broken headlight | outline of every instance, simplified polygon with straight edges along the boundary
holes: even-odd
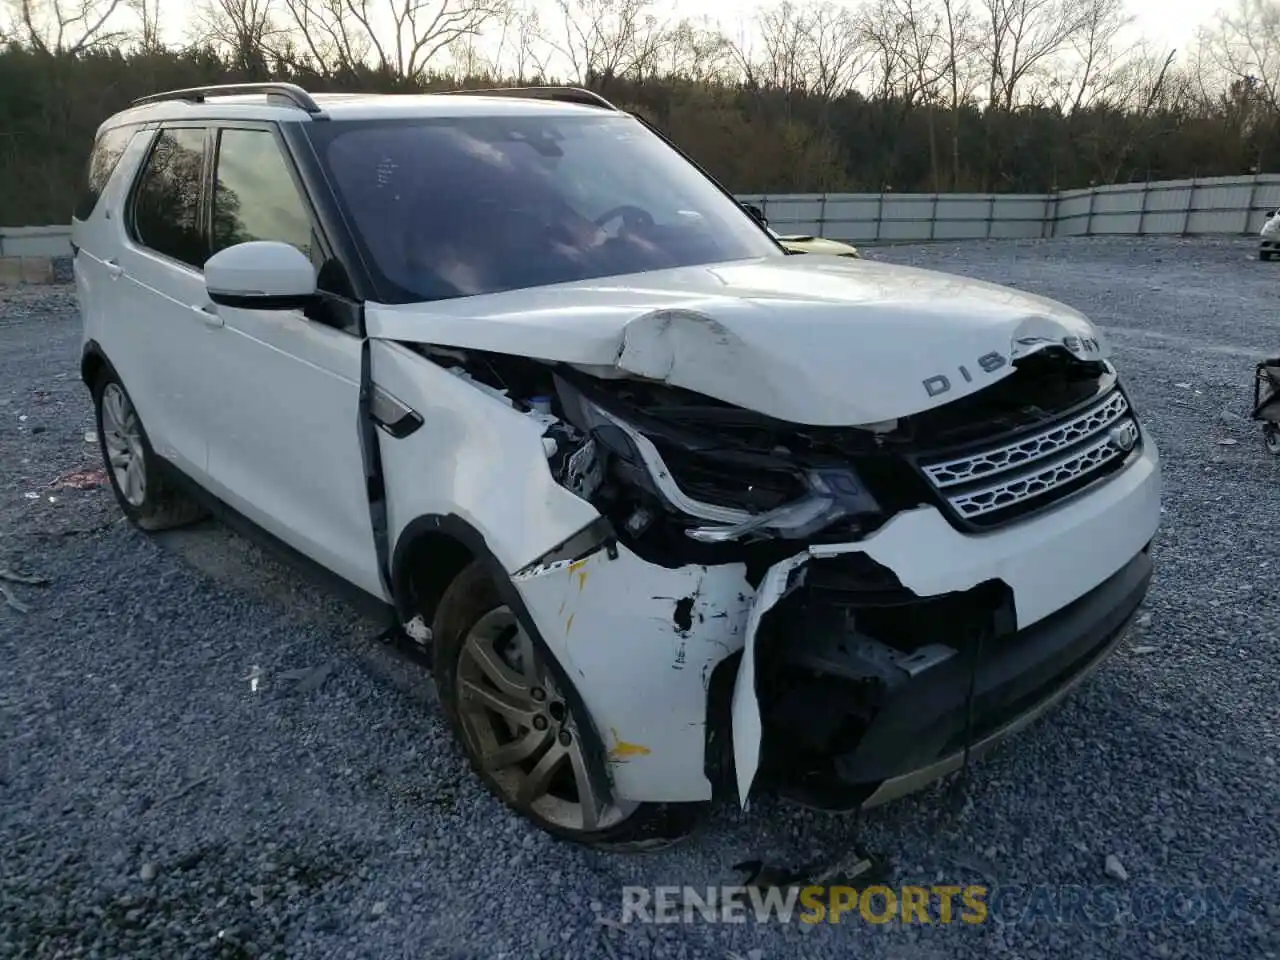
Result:
[[[564,382],[558,384],[567,419],[597,442],[600,453],[611,460],[609,472],[623,483],[644,491],[667,510],[686,518],[685,536],[706,544],[765,538],[805,539],[841,521],[878,513],[880,506],[850,465],[818,466],[798,464],[783,450],[756,451],[743,445],[721,443],[710,432],[694,433],[678,429],[651,431],[638,426],[629,416],[606,408]],[[634,535],[653,521],[648,511],[640,508],[625,525]]]

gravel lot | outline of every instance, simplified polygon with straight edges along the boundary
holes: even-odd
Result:
[[[437,716],[428,679],[375,642],[371,625],[214,524],[152,540],[122,524],[107,488],[55,489],[54,479],[97,466],[90,401],[76,374],[78,324],[69,287],[0,297],[0,567],[49,579],[48,585],[10,585],[25,614],[0,603],[0,729],[7,747],[0,775],[0,956],[552,958],[1019,957],[1275,957],[1280,955],[1280,720],[1279,462],[1263,451],[1258,425],[1245,421],[1253,362],[1280,353],[1279,266],[1255,261],[1250,242],[1090,240],[880,248],[870,255],[1014,284],[1077,305],[1105,327],[1165,461],[1166,509],[1148,615],[1116,658],[1062,708],[973,769],[964,806],[952,811],[944,788],[880,809],[862,824],[861,841],[892,858],[895,882],[1012,884],[1024,904],[1034,885],[1107,888],[1122,907],[1148,887],[1245,892],[1234,922],[990,923],[978,926],[746,924],[616,925],[623,885],[735,883],[734,863],[759,856],[798,863],[851,841],[854,823],[762,800],[748,815],[726,808],[699,838],[660,854],[610,856],[567,848],[523,826],[478,788]],[[1118,858],[1128,879],[1105,874],[1107,856]]]

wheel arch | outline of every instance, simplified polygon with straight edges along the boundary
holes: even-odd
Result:
[[[488,552],[482,536],[458,517],[431,515],[418,517],[409,523],[398,537],[391,560],[391,579],[396,610],[402,621],[406,621],[419,613],[429,625],[441,598],[452,581],[473,561],[485,559]]]
[[[613,796],[604,741],[582,697],[564,665],[547,644],[508,571],[489,547],[485,536],[466,520],[454,514],[421,515],[408,523],[397,537],[391,560],[391,576],[397,613],[403,623],[417,613],[429,620],[444,592],[460,572],[473,562],[480,562],[489,573],[502,600],[516,616],[534,644],[580,721],[580,734],[586,741],[586,757],[595,789],[605,796]],[[424,562],[429,550],[433,557],[437,548],[443,555],[438,565],[433,559],[423,577]],[[416,605],[420,602],[430,603],[429,610]]]
[[[81,352],[80,369],[80,375],[83,383],[92,390],[103,371],[110,372],[118,378],[118,374],[103,349],[96,340],[90,339],[84,345]]]

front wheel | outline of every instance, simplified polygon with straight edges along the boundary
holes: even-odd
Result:
[[[504,603],[482,563],[469,565],[452,583],[441,600],[432,625],[434,670],[444,711],[469,760],[489,790],[512,809],[548,833],[574,842],[619,848],[650,849],[677,841],[695,827],[704,804],[654,804],[625,801],[600,792],[590,775],[589,742],[583,734],[589,720],[566,679],[558,678],[511,608]]]
[[[1264,445],[1271,454],[1276,456],[1280,456],[1280,425],[1273,423],[1265,423],[1263,429],[1263,433]]]

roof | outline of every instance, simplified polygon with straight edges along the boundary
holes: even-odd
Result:
[[[417,94],[317,93],[308,98],[323,112],[314,114],[289,100],[286,94],[268,93],[211,94],[205,100],[161,99],[133,106],[112,116],[102,126],[109,127],[120,123],[200,119],[253,120],[284,122],[307,122],[318,119],[351,120],[386,118],[541,115],[548,116],[599,115],[602,107],[531,95],[527,97],[506,93],[488,96],[469,93],[464,96],[451,93]]]

